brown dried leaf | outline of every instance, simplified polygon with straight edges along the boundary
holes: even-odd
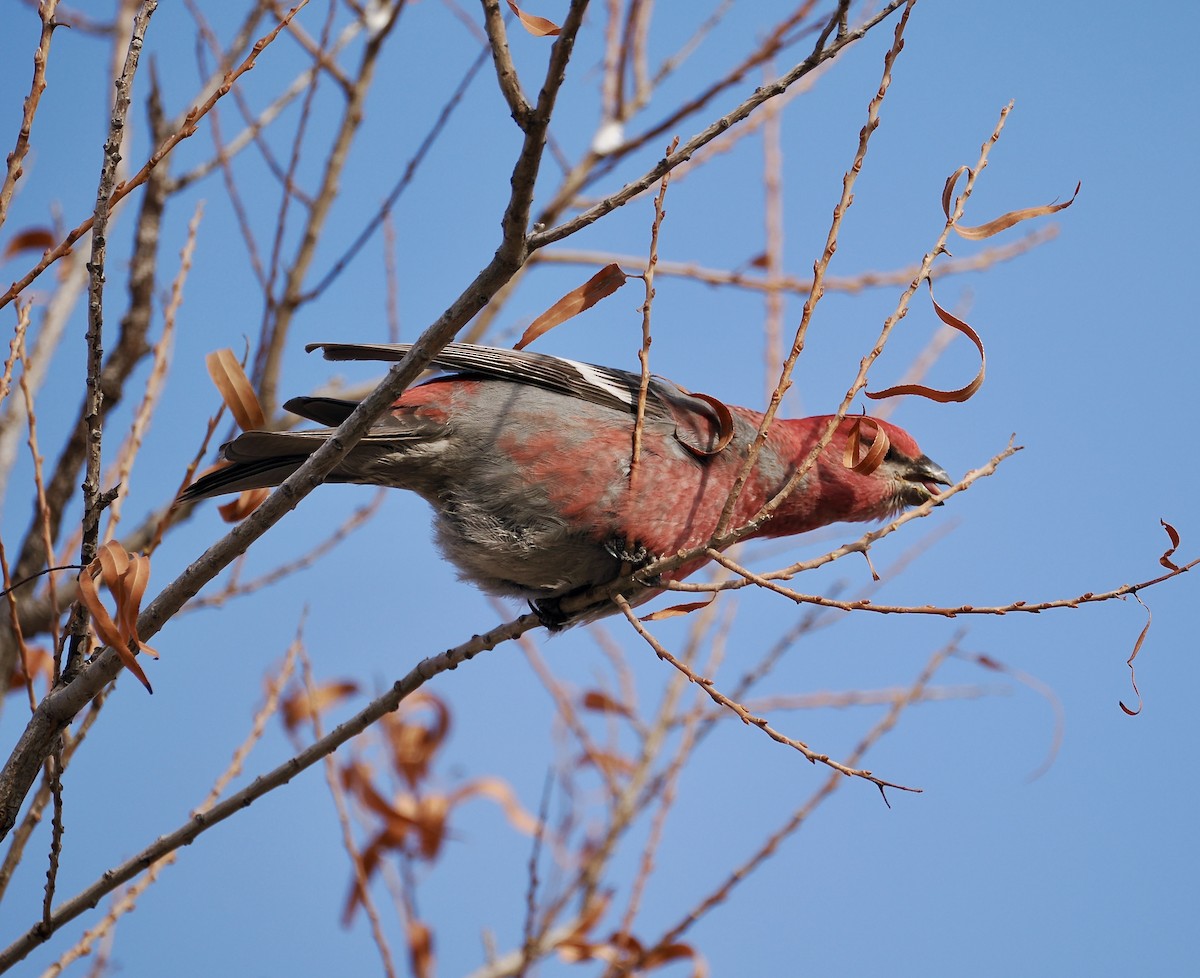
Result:
[[[1159,560],[1161,565],[1173,571],[1179,572],[1182,569],[1170,559],[1177,549],[1180,544],[1180,537],[1177,531],[1172,525],[1161,519],[1159,520],[1167,533],[1171,542],[1170,548],[1163,553]]]
[[[257,509],[266,499],[270,494],[271,490],[267,487],[242,491],[237,498],[227,503],[218,506],[218,513],[226,523],[237,523],[244,519]]]
[[[450,716],[447,708],[441,700],[431,694],[417,693],[407,699],[400,713],[390,715],[384,720],[383,729],[390,749],[393,767],[412,788],[425,778],[429,766],[448,733]],[[414,711],[422,707],[429,707],[434,713],[433,722],[428,724],[415,723],[410,718]]]
[[[1130,709],[1123,701],[1119,701],[1119,706],[1127,716],[1136,716],[1141,712],[1143,703],[1141,695],[1137,685],[1134,661],[1138,655],[1148,633],[1152,620],[1152,614],[1150,610],[1135,592],[1134,597],[1147,613],[1147,621],[1141,632],[1127,661],[1131,674],[1131,685],[1137,698],[1137,709]]]
[[[320,715],[340,701],[358,692],[358,685],[351,681],[344,680],[319,684],[311,692],[301,689],[283,700],[281,707],[282,720],[287,730],[293,731],[302,723],[308,722]]]
[[[683,438],[680,429],[676,429],[676,438],[688,451],[699,457],[714,456],[724,450],[731,442],[735,433],[732,413],[725,403],[713,396],[692,391],[679,387],[684,394],[702,400],[711,406],[718,417],[718,437],[714,447],[708,449],[690,443]]]
[[[508,5],[528,32],[535,36],[556,36],[560,34],[561,28],[549,19],[523,12],[512,0],[508,0]]]
[[[114,542],[110,541],[99,550],[96,558],[79,577],[79,592],[81,600],[91,616],[96,632],[104,643],[112,648],[126,668],[152,693],[152,687],[130,647],[134,645],[138,650],[157,658],[157,652],[140,641],[135,629],[141,597],[144,593],[149,573],[149,559],[145,557],[130,559],[130,555]],[[118,619],[113,618],[101,602],[95,580],[98,575],[115,599]]]
[[[430,978],[434,973],[433,940],[432,932],[428,926],[421,922],[411,918],[407,925],[407,938],[411,968],[414,978]]]
[[[631,774],[636,767],[630,758],[617,753],[597,750],[593,750],[582,759],[580,763],[590,762],[603,772],[616,776]]]
[[[984,381],[986,369],[986,354],[980,337],[968,324],[954,316],[940,306],[933,297],[931,281],[927,280],[935,312],[942,322],[968,337],[975,344],[981,359],[981,365],[975,378],[964,387],[950,391],[942,391],[918,384],[907,384],[894,386],[878,392],[865,392],[866,397],[876,399],[909,394],[922,396],[940,403],[962,402],[968,399],[978,391]]]
[[[890,441],[881,425],[874,425],[875,433],[871,445],[861,457],[859,457],[863,422],[871,420],[864,416],[855,419],[843,455],[843,465],[858,474],[869,475],[877,469],[884,459],[890,446]]]
[[[951,209],[954,198],[953,191],[958,179],[965,173],[973,173],[970,167],[964,165],[957,168],[947,179],[943,189],[942,202],[943,210],[948,221],[951,217]]]
[[[626,282],[628,277],[615,262],[603,268],[582,285],[566,294],[530,324],[513,349],[521,350],[554,327],[595,305],[600,300],[612,294]]]
[[[54,670],[53,658],[46,649],[39,646],[26,648],[24,657],[19,656],[14,660],[12,669],[8,678],[7,688],[10,693],[23,691],[27,682],[36,682],[43,679],[48,689],[53,680]],[[25,675],[27,664],[30,676]]]
[[[1081,187],[1081,181],[1068,201],[1060,203],[1031,207],[1008,212],[982,225],[967,227],[955,224],[954,229],[963,239],[980,240],[990,237],[1023,221],[1056,213],[1070,206],[1075,200]]]
[[[653,612],[645,616],[640,617],[639,621],[646,622],[657,621],[685,615],[704,609],[715,599],[715,593],[706,600],[702,601],[679,604]]]
[[[6,260],[23,251],[45,251],[55,246],[57,242],[57,238],[51,229],[43,227],[32,227],[21,231],[12,236],[3,250],[2,260]]]
[[[632,712],[628,706],[605,693],[597,690],[589,690],[581,697],[581,705],[583,709],[602,713],[610,713],[628,717],[632,717]]]
[[[644,969],[648,970],[662,966],[678,960],[689,959],[693,961],[692,978],[704,978],[707,974],[707,968],[703,960],[698,953],[692,946],[682,943],[675,943],[659,946],[651,949],[642,959]]]
[[[485,797],[499,804],[511,825],[519,831],[529,835],[535,835],[539,828],[538,820],[523,809],[511,787],[508,783],[497,777],[486,777],[478,779],[460,787],[453,792],[449,800],[451,807],[470,797],[479,796]]]
[[[209,374],[238,425],[244,431],[261,429],[266,425],[262,408],[241,364],[230,349],[224,348],[206,355],[206,364]]]

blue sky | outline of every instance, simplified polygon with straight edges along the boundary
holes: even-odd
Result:
[[[1019,260],[937,283],[941,305],[964,313],[988,346],[988,381],[972,400],[951,406],[904,398],[893,415],[954,476],[983,463],[1015,437],[1025,450],[932,517],[885,541],[873,554],[880,570],[918,546],[918,559],[877,593],[879,602],[952,605],[1064,598],[1157,576],[1166,519],[1180,530],[1185,561],[1200,545],[1193,373],[1200,351],[1192,294],[1197,218],[1194,45],[1200,14],[1183,4],[1141,26],[1125,4],[965,4],[922,0],[915,11],[831,270],[833,275],[913,265],[938,235],[943,179],[977,153],[1009,99],[1016,105],[968,209],[966,224],[1082,191],[1073,207],[1052,218],[1058,237]],[[869,784],[845,783],[769,864],[689,934],[716,974],[1175,975],[1194,969],[1189,937],[1197,903],[1194,781],[1197,591],[1191,575],[1144,593],[1154,620],[1136,665],[1145,709],[1132,719],[1116,705],[1132,698],[1126,661],[1147,615],[1132,599],[1033,616],[972,619],[849,617],[794,648],[762,695],[905,685],[961,629],[961,648],[1037,678],[1061,703],[1064,739],[1049,771],[1029,782],[1054,742],[1054,711],[1046,698],[963,660],[945,666],[940,683],[1004,685],[1009,694],[915,706],[866,760],[881,776],[925,789],[883,805]],[[64,896],[184,819],[247,730],[268,667],[279,659],[307,606],[305,636],[317,673],[380,690],[419,660],[496,624],[497,611],[436,556],[423,502],[395,493],[377,521],[292,581],[219,610],[181,617],[158,637],[152,699],[125,678],[68,780]],[[185,852],[118,931],[115,959],[125,973],[370,974],[378,963],[361,920],[348,932],[335,924],[350,879],[323,777],[314,768]],[[433,320],[492,254],[517,135],[485,70],[397,214],[400,308],[405,339]],[[685,776],[638,928],[650,937],[673,922],[821,784],[824,773],[732,720],[707,741]],[[166,400],[134,475],[133,513],[159,505],[189,458],[215,403],[202,355],[256,334],[261,308],[219,180],[209,180],[168,213],[166,256],[178,251],[195,199],[207,200]],[[386,59],[318,266],[336,257],[391,185],[428,123],[477,48],[444,7],[426,2],[407,11],[412,33]],[[890,25],[851,50],[785,110],[783,158],[786,268],[804,276],[817,255],[891,37]],[[492,773],[535,810],[556,738],[552,704],[515,647],[501,647],[432,684],[454,713],[443,783]],[[480,801],[456,811],[445,855],[422,883],[423,915],[437,927],[439,974],[467,974],[482,961],[480,927],[492,927],[502,950],[519,943],[529,842]],[[653,369],[691,388],[754,407],[762,404],[761,297],[660,277],[656,301]],[[60,31],[43,111],[46,124],[6,231],[47,222],[48,200],[74,225],[92,206],[107,87],[97,42]],[[742,265],[762,249],[761,143],[756,138],[670,188],[660,256],[716,268]],[[888,288],[853,296],[831,293],[820,306],[786,411],[796,415],[833,409],[898,295]],[[382,261],[378,241],[296,324],[284,392],[307,393],[334,373],[363,382],[369,369],[331,368],[301,351],[306,341],[385,339]],[[546,352],[635,367],[640,299],[628,288],[538,343]],[[248,575],[306,551],[371,492],[331,486],[317,491],[250,554]],[[733,678],[795,621],[797,609],[777,598],[740,591],[723,676]],[[585,28],[554,133],[571,155],[595,132],[597,36]],[[147,39],[174,112],[196,84],[185,13],[164,4]],[[783,713],[772,722],[836,757],[848,752],[880,712],[864,709]],[[682,73],[681,85],[719,69],[787,5],[735,5],[728,24]],[[549,266],[524,281],[499,325],[516,330],[591,272]],[[557,674],[582,689],[606,669],[597,641],[580,629],[538,644]],[[569,242],[571,247],[644,253],[651,213],[647,198]],[[870,375],[875,389],[895,382],[937,324],[922,295]],[[152,589],[167,582],[224,530],[208,506],[156,556]],[[79,350],[63,351],[43,400],[47,444],[74,411]],[[24,93],[34,17],[22,4],[0,46],[3,91]],[[670,675],[629,630],[610,622],[607,632],[630,651],[642,705],[649,712]],[[40,899],[43,866],[31,858],[13,886],[0,944],[23,931]],[[295,50],[281,48],[243,80],[249,103],[260,107],[294,67]],[[957,388],[975,372],[974,349],[958,340],[931,372],[931,384]],[[862,563],[844,562],[795,583],[809,592],[868,583]],[[857,537],[845,529],[760,556],[770,567]],[[252,776],[288,757],[287,740],[274,728],[247,768]],[[513,32],[514,58],[530,79],[547,45]],[[26,510],[11,498],[2,515],[5,541],[24,532]],[[754,87],[752,81],[679,133],[685,138]],[[249,200],[251,218],[273,228],[273,197]],[[669,648],[683,644],[687,621],[654,626]],[[16,131],[19,97],[0,105],[0,133]],[[23,720],[14,701],[0,720],[8,744]],[[680,10],[661,4],[655,21],[668,39]],[[641,171],[631,165],[596,188],[608,192]],[[204,157],[200,141],[180,148],[180,167]],[[120,315],[122,274],[113,274],[111,322]],[[980,244],[951,240],[955,255],[977,254]],[[784,321],[797,323],[802,301],[791,299]],[[315,34],[323,13],[303,14]]]

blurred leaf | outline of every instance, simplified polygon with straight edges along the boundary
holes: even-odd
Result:
[[[236,499],[218,506],[218,513],[225,522],[230,523],[240,522],[257,509],[271,493],[271,488],[258,488],[242,491]]]
[[[382,728],[390,750],[393,769],[414,789],[425,778],[429,766],[449,731],[450,715],[445,703],[431,694],[419,692],[405,699],[399,711],[384,718]],[[423,724],[411,720],[411,714],[422,708],[429,708],[433,713],[432,723]]]
[[[39,227],[32,227],[18,232],[10,238],[4,249],[2,259],[6,260],[23,251],[38,251],[43,252],[55,246],[57,239],[54,234],[49,228]]]
[[[312,720],[342,700],[357,693],[359,688],[356,682],[344,680],[319,684],[311,691],[299,689],[281,703],[281,716],[286,729],[292,732],[301,724]]]
[[[411,968],[414,978],[432,978],[434,973],[433,942],[432,932],[428,926],[421,922],[411,918],[407,925],[407,938]]]
[[[628,717],[632,716],[632,712],[628,706],[605,693],[597,690],[589,690],[582,695],[581,702],[582,709],[596,712],[617,714]]]

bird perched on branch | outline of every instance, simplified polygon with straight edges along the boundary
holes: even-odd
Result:
[[[687,391],[662,377],[650,378],[638,462],[631,470],[639,375],[531,352],[450,343],[431,363],[448,372],[407,390],[328,476],[327,481],[412,489],[433,505],[438,544],[462,576],[489,593],[526,598],[551,626],[567,623],[559,608],[560,599],[611,582],[654,559],[707,545],[754,440],[762,414]],[[794,490],[749,536],[779,538],[835,523],[884,519],[935,497],[950,481],[945,471],[924,455],[908,432],[878,419],[845,419]],[[247,431],[221,449],[229,465],[202,477],[181,495],[183,500],[277,485],[298,468],[352,412],[357,402],[321,397],[299,397],[286,402],[286,410],[329,427],[310,431]],[[819,440],[833,418],[775,419],[732,512],[731,529],[744,525],[780,491]],[[400,360],[410,345],[315,344],[329,360]],[[878,456],[865,466],[847,457],[860,424]],[[708,560],[702,553],[664,577],[681,580]],[[600,616],[613,607],[606,603],[572,617],[571,622]]]

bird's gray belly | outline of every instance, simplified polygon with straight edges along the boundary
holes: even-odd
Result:
[[[623,566],[602,541],[590,540],[573,531],[547,507],[525,498],[515,505],[499,498],[458,498],[441,501],[435,523],[436,540],[446,558],[456,566],[462,579],[471,581],[490,594],[534,600],[554,598],[616,579]]]

